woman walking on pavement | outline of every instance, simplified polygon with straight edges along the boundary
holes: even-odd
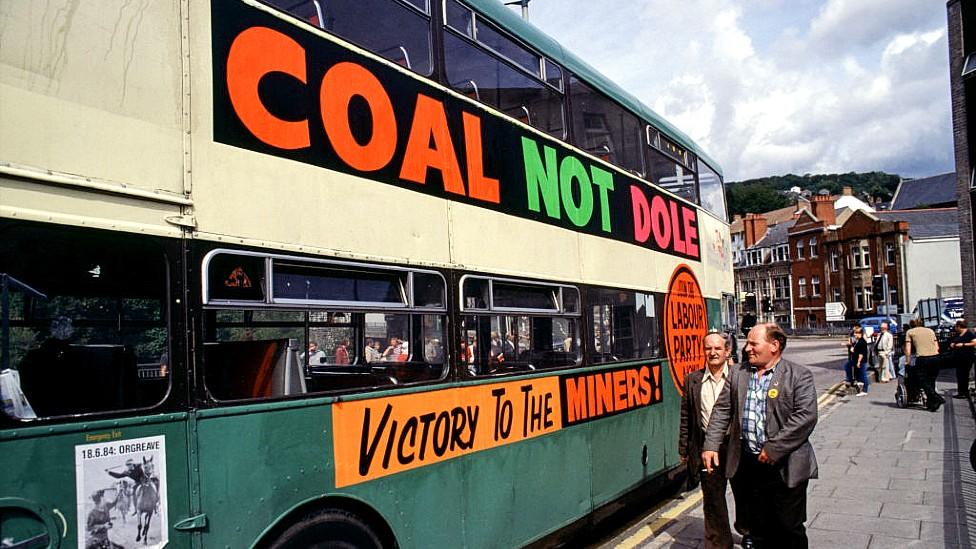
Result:
[[[859,390],[856,396],[862,396],[867,395],[869,382],[867,373],[868,365],[868,347],[867,342],[864,337],[863,329],[859,326],[854,328],[854,335],[855,341],[852,347],[850,362],[853,370],[851,374],[856,371],[860,379]],[[853,379],[853,374],[848,376]]]

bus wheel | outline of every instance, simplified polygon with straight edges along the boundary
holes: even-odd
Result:
[[[345,510],[335,509],[327,509],[309,514],[283,532],[279,538],[272,543],[271,549],[340,548],[344,547],[370,549],[381,549],[383,545],[378,535],[358,516]]]

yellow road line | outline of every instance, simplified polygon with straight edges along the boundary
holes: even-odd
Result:
[[[697,491],[683,502],[663,512],[660,516],[650,523],[643,526],[629,536],[616,546],[617,549],[633,549],[659,534],[672,522],[693,507],[698,505],[702,499],[702,491]],[[843,386],[843,382],[838,382],[818,398],[818,410],[824,407],[837,397],[837,391]]]
[[[830,388],[823,394],[818,398],[818,409],[824,407],[828,403],[837,397],[838,391],[843,385],[843,382],[838,382]]]
[[[698,505],[702,499],[702,495],[701,491],[697,491],[683,502],[663,512],[659,517],[649,524],[645,525],[616,546],[622,549],[633,549],[651,537],[662,531],[673,521],[693,507]]]

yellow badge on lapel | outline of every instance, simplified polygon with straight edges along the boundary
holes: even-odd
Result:
[[[777,398],[777,397],[779,393],[777,389],[773,388],[774,389],[770,389],[767,393],[768,398],[773,399]]]

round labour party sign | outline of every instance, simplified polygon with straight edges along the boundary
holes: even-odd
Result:
[[[671,278],[665,303],[664,325],[667,351],[672,378],[680,393],[684,395],[684,381],[686,374],[703,367],[704,361],[703,340],[707,332],[707,317],[706,304],[699,284],[691,268],[683,264],[677,267]]]

